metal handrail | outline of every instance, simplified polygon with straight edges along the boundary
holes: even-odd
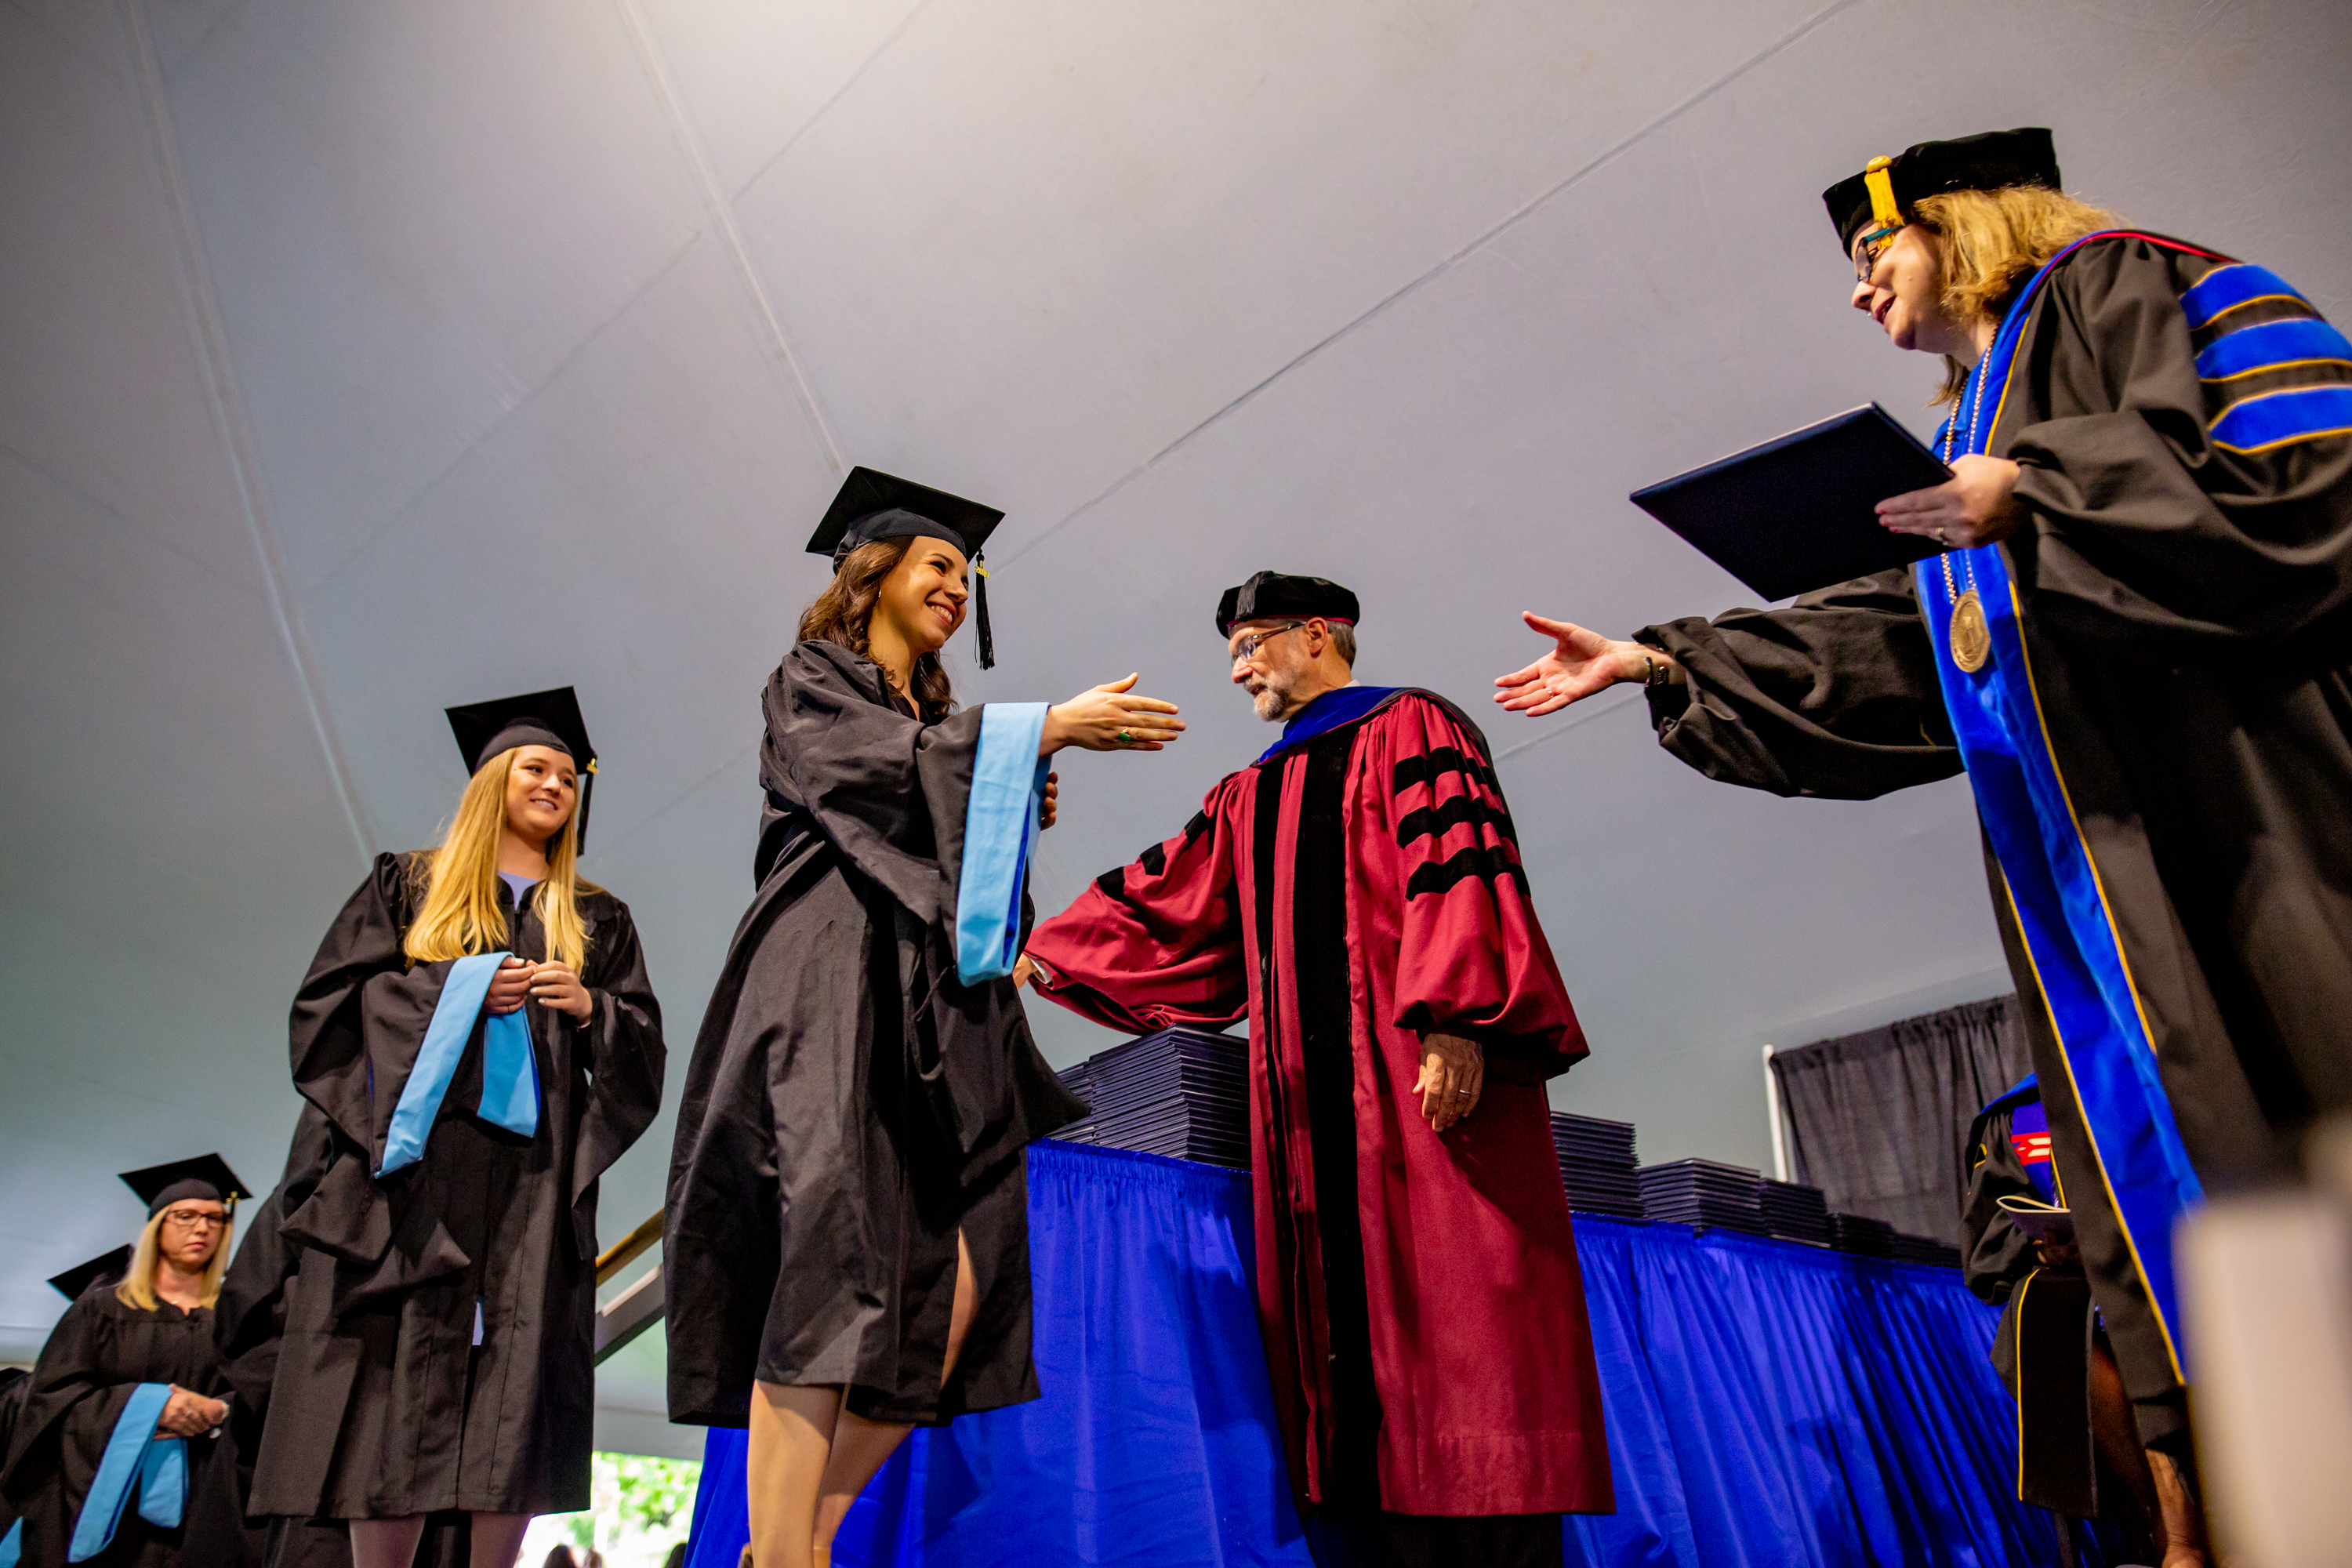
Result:
[[[657,1263],[614,1298],[596,1310],[593,1340],[593,1359],[599,1364],[658,1322],[664,1316],[666,1285],[662,1265]],[[597,1286],[607,1284],[631,1262],[662,1240],[663,1215],[657,1211],[599,1257],[595,1266]]]
[[[600,1287],[607,1283],[630,1263],[661,1240],[664,1216],[662,1211],[656,1211],[602,1254],[595,1262],[595,1282]]]

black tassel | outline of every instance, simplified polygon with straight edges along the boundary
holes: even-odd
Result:
[[[974,555],[975,573],[973,595],[977,626],[978,654],[980,666],[983,670],[992,668],[995,661],[993,641],[988,606],[987,587],[987,575],[984,564],[984,552]]]
[[[578,797],[576,809],[575,850],[584,853],[592,790],[597,772],[596,759],[591,757],[578,775]]]

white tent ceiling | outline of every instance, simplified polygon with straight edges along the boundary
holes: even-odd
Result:
[[[900,471],[1006,507],[992,584],[1003,664],[959,672],[965,698],[1048,698],[1138,668],[1194,725],[1166,756],[1065,759],[1065,824],[1045,841],[1041,907],[1168,831],[1267,737],[1224,682],[1208,617],[1217,591],[1262,564],[1336,576],[1363,595],[1366,679],[1429,685],[1467,704],[1534,650],[1514,613],[1533,606],[1617,630],[1737,603],[1738,587],[1623,502],[1632,487],[1874,395],[1925,428],[1928,363],[1895,354],[1855,316],[1815,193],[1874,152],[1994,126],[2053,125],[2072,186],[2147,224],[2269,261],[2341,319],[2351,308],[2352,11],[2334,0],[1917,5],[1887,0],[1072,5],[1061,0],[0,0],[0,1355],[28,1355],[61,1304],[41,1279],[124,1237],[138,1211],[111,1172],[215,1146],[266,1186],[292,1120],[283,1012],[317,935],[374,851],[428,842],[462,782],[442,706],[556,683],[577,685],[604,757],[589,869],[634,905],[670,1016],[675,1082],[749,878],[760,684],[824,573],[798,546],[848,462]],[[1595,1047],[1555,1100],[1641,1122],[1645,1155],[1768,1160],[1757,1050],[2005,988],[1960,782],[1866,805],[1782,802],[1706,783],[1656,752],[1637,701],[1620,694],[1556,720],[1491,723],[1543,913]],[[608,1179],[608,1237],[658,1205],[667,1120]],[[616,1412],[658,1405],[656,1350],[607,1368],[608,1441],[666,1442]],[[1045,1008],[1037,1030],[1057,1062],[1098,1047],[1100,1033]]]

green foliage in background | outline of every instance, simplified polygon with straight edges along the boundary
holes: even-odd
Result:
[[[598,1550],[612,1568],[630,1563],[658,1562],[673,1543],[686,1539],[701,1466],[698,1461],[599,1452],[592,1458],[592,1499],[590,1510],[565,1517],[562,1530],[575,1551]]]

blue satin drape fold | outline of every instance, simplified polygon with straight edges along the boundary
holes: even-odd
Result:
[[[1567,1563],[1684,1568],[1878,1568],[1895,1563],[1978,1568],[2061,1560],[2053,1524],[2010,1493],[2014,1410],[1986,1359],[1995,1314],[1966,1293],[1957,1274],[1738,1237],[1578,1215],[1579,1249],[1601,1375],[1619,1512],[1569,1521]],[[1047,1142],[1032,1147],[1028,1172],[1041,1401],[916,1433],[855,1505],[835,1550],[838,1564],[1309,1564],[1288,1489],[1252,1301],[1249,1188],[1245,1173],[1121,1152]],[[733,1568],[747,1534],[741,1431],[711,1431],[687,1568]]]

